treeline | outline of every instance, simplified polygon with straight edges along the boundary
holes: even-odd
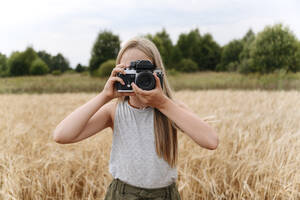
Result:
[[[289,28],[280,24],[276,24],[272,26],[267,26],[260,32],[256,35],[251,29],[240,39],[234,39],[224,46],[220,46],[209,33],[201,34],[199,29],[194,29],[187,33],[180,34],[176,44],[173,44],[168,33],[165,29],[153,35],[150,34],[144,35],[156,44],[162,56],[163,61],[167,70],[184,72],[207,71],[234,71],[245,74],[255,72],[263,74],[273,72],[277,70],[282,70],[286,72],[296,72],[300,71],[300,42]],[[9,58],[0,53],[0,76],[40,75],[49,73],[58,74],[71,70],[68,60],[60,53],[54,56],[44,51],[35,52],[32,47],[28,47],[24,52],[13,52]],[[90,75],[97,76],[107,76],[115,64],[114,61],[120,48],[121,43],[119,36],[109,31],[104,30],[99,32],[92,48],[91,55],[88,66],[84,66],[79,63],[74,70],[78,72],[89,71]]]
[[[154,42],[162,55],[163,61],[167,70],[187,72],[204,71],[221,71],[238,72],[244,74],[255,72],[262,74],[269,73],[279,70],[286,72],[295,72],[300,71],[300,42],[288,27],[285,27],[281,24],[276,24],[272,26],[267,26],[260,32],[256,35],[251,29],[241,38],[232,40],[227,44],[221,47],[213,38],[211,34],[207,33],[202,35],[198,29],[191,30],[189,33],[184,33],[180,34],[177,43],[173,44],[168,33],[164,30],[153,35],[150,34],[144,35]],[[89,66],[90,74],[104,76],[114,67],[113,58],[114,60],[120,48],[120,41],[118,36],[108,31],[102,31],[98,36],[93,47]]]
[[[16,51],[11,54],[9,58],[8,58],[3,54],[0,53],[0,74],[3,78],[3,76],[12,76],[35,75],[42,75],[46,74],[51,73],[55,75],[58,75],[68,70],[73,70],[70,67],[69,61],[60,53],[54,56],[53,56],[45,51],[40,51],[36,52],[32,47],[28,46],[24,51],[20,52],[21,51]]]

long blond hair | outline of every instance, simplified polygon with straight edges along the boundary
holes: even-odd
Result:
[[[163,158],[171,167],[175,167],[177,164],[178,152],[177,125],[157,109],[155,107],[154,112],[154,128],[155,134],[156,152],[158,156]],[[155,44],[148,39],[143,37],[135,37],[126,42],[120,50],[116,60],[116,64],[120,64],[120,61],[124,53],[128,49],[135,48],[143,52],[146,56],[150,58],[155,66],[159,69],[161,69],[164,75],[163,82],[163,93],[172,100],[172,90],[168,82],[167,77],[162,59],[160,54]],[[123,101],[129,99],[129,96],[118,97],[118,102]]]

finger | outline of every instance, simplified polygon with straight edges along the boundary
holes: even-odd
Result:
[[[154,71],[153,74],[156,80],[156,87],[154,88],[161,88],[161,85],[160,80],[156,73]]]
[[[125,75],[126,73],[123,68],[117,67],[116,67],[112,70],[111,75],[112,77],[117,76],[115,75],[119,72]]]
[[[125,68],[126,66],[127,65],[123,63],[119,63],[121,64],[116,65],[116,67],[121,68]]]
[[[123,85],[125,85],[125,82],[123,81],[124,80],[119,77],[111,77],[110,79],[113,83],[117,81],[121,83]]]
[[[121,64],[116,65],[116,67],[123,68],[127,68],[131,65],[129,64],[119,63]]]
[[[115,66],[117,67],[114,67],[111,73],[111,76],[115,76],[117,73],[118,72],[123,72],[121,73],[125,74],[125,70],[124,72],[120,71],[117,71],[121,69],[124,70],[125,67],[126,69],[126,65],[122,63],[123,64],[119,64]]]
[[[133,81],[131,84],[133,90],[136,94],[140,94],[140,90]]]

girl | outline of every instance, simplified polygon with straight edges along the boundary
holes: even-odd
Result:
[[[110,184],[106,193],[105,200],[148,199],[167,199],[176,200],[180,198],[176,183],[177,177],[177,168],[176,170],[178,150],[177,145],[177,129],[181,130],[202,147],[209,149],[216,149],[218,145],[218,138],[216,133],[209,125],[205,123],[183,103],[173,99],[161,57],[157,48],[151,41],[145,38],[138,37],[130,40],[122,47],[118,54],[116,62],[116,66],[113,70],[102,91],[92,99],[74,111],[61,122],[56,128],[53,135],[55,141],[62,144],[78,142],[95,134],[108,127],[113,130],[113,139],[109,164],[109,171],[112,175],[114,179]],[[156,80],[156,87],[150,91],[143,90],[133,83],[132,84],[133,92],[118,92],[114,86],[115,81],[125,84],[123,80],[117,76],[117,72],[125,74],[124,69],[129,66],[131,61],[148,60],[155,65],[157,69],[161,69],[164,75],[162,88],[159,79],[154,72],[153,74]],[[110,101],[116,97],[118,101]]]

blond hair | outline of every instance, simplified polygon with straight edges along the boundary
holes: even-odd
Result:
[[[176,124],[169,119],[162,113],[158,109],[154,108],[154,127],[156,148],[156,152],[158,156],[163,158],[171,167],[177,166],[178,150],[178,144],[177,133]],[[135,37],[126,42],[120,50],[116,60],[116,64],[120,64],[121,59],[124,53],[128,49],[135,48],[141,51],[148,57],[151,59],[153,64],[159,69],[161,69],[164,75],[163,82],[163,93],[172,100],[172,90],[168,82],[167,77],[162,59],[160,54],[157,48],[153,42],[146,38],[140,37]],[[118,102],[123,101],[130,98],[128,96],[118,97]]]

